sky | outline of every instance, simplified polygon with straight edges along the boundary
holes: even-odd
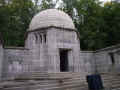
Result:
[[[108,1],[112,1],[110,0],[98,0],[104,3]],[[61,4],[61,0],[59,0],[58,6],[60,2]],[[38,0],[41,2],[43,0]],[[52,0],[55,1],[57,0]],[[34,1],[35,0],[33,0],[33,1]]]
[[[112,1],[110,0],[101,0],[99,1],[104,1],[104,2],[108,1]],[[53,0],[55,1],[57,0]]]
[[[99,0],[104,2],[108,1],[112,1],[110,0]]]

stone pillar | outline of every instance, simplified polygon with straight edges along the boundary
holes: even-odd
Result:
[[[28,50],[28,53],[30,54],[26,55],[25,59],[26,59],[24,62],[23,68],[23,72],[28,72],[28,69],[30,67],[31,70],[29,70],[30,72],[33,71],[34,71],[34,54],[35,50],[34,52],[35,44],[35,37],[33,33],[28,33],[27,40],[26,38],[25,44],[25,48],[29,49]],[[28,66],[28,62],[30,62],[30,63],[29,67]]]
[[[68,60],[69,64],[69,72],[73,72],[74,70],[74,65],[73,67],[74,63],[74,59],[73,54],[73,50],[69,50],[71,51],[68,51],[68,58],[69,62]]]
[[[39,47],[40,45],[39,51],[40,51],[39,55],[38,55],[40,59],[39,58],[40,69],[41,67],[41,72],[44,72],[44,67],[45,55],[45,51],[44,53],[45,49],[45,45],[44,38],[44,34],[42,33],[40,33],[40,37],[38,37],[43,39],[40,40]]]
[[[2,73],[2,69],[3,65],[2,67],[3,59],[3,49],[2,42],[0,42],[0,79],[1,81]]]
[[[49,30],[47,34],[48,36],[47,36],[47,39],[48,39],[48,63],[49,63],[48,72],[60,72],[58,71],[59,67],[57,66],[57,63],[59,63],[59,62],[57,62],[57,59],[58,59],[58,54],[60,53],[58,51],[57,45],[56,45],[57,43],[56,43],[56,36],[55,35],[56,35],[56,30],[53,29],[53,30]],[[51,28],[52,29],[52,28]]]

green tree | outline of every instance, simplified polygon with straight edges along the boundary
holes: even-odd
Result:
[[[105,38],[105,42],[106,46],[114,45],[120,43],[120,11],[119,13],[120,9],[120,3],[114,2],[110,3],[108,3],[104,5],[103,17],[105,21],[105,25],[104,30],[106,31],[107,37]]]
[[[58,1],[58,0],[57,1],[51,0],[42,0],[40,6],[38,3],[37,6],[38,12],[42,10],[48,9],[52,9],[55,8]],[[38,0],[38,1],[39,1],[40,0]]]
[[[103,6],[98,0],[62,0],[62,4],[58,4],[59,0],[54,1],[52,0],[42,0],[40,4],[39,1],[41,0],[35,0],[35,3],[34,3],[30,0],[10,0],[9,2],[5,2],[5,0],[1,0],[0,3],[0,27],[1,27],[0,31],[3,34],[6,46],[7,45],[20,46],[24,44],[24,34],[28,27],[31,20],[34,15],[35,14],[42,10],[52,8],[56,8],[56,4],[57,6],[57,8],[62,10],[69,14],[72,18],[75,24],[77,29],[80,33],[81,47],[83,50],[94,50],[106,47],[111,45],[120,43],[120,23],[119,25],[120,21],[120,3],[114,2],[107,3]]]
[[[103,46],[102,45],[103,41],[104,42],[102,37],[106,35],[103,32],[102,34],[102,29],[100,28],[104,25],[104,21],[102,17],[102,7],[101,7],[99,2],[96,0],[80,0],[79,3],[76,3],[76,8],[78,12],[78,17],[79,17],[78,21],[74,21],[76,22],[76,26],[80,33],[81,47],[82,49],[93,50],[98,49],[102,47],[105,47]]]
[[[119,25],[120,19],[120,11],[119,13],[120,7],[120,3],[114,2],[107,3],[105,6],[102,6],[101,3],[97,0],[63,0],[65,5],[64,4],[65,11],[70,14],[73,19],[75,23],[76,27],[80,33],[81,47],[84,50],[94,50],[106,47],[112,45],[120,43],[120,35],[119,37],[120,31],[120,23]],[[73,9],[76,9],[76,12],[73,11]],[[73,14],[76,13],[76,15]]]
[[[81,47],[82,49],[87,50],[85,49],[90,50],[96,49],[102,46],[100,45],[102,40],[100,40],[100,37],[103,36],[99,34],[101,25],[102,22],[103,24],[103,20],[101,16],[102,12],[102,7],[100,6],[100,2],[97,0],[63,0],[64,4],[65,11],[72,17],[77,29],[80,33]]]
[[[4,39],[5,45],[9,46],[13,45],[14,46],[23,46],[24,44],[24,34],[25,32],[28,28],[30,22],[35,12],[34,11],[34,6],[32,1],[28,0],[11,0],[11,2],[9,3],[4,4],[0,3],[2,4],[0,7],[0,25],[1,29],[0,32],[2,32]]]

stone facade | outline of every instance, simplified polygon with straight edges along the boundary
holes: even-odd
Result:
[[[77,33],[77,29],[76,31],[73,22],[68,22],[72,20],[68,15],[63,12],[54,9],[52,10],[53,9],[44,11],[45,12],[41,14],[41,13],[37,15],[37,17],[34,17],[30,25],[30,27],[26,34],[25,47],[13,47],[3,48],[3,45],[0,37],[0,76],[2,79],[13,78],[20,74],[27,72],[75,72],[85,73],[87,74],[98,73],[113,72],[111,71],[119,72],[120,64],[120,60],[119,62],[120,57],[120,53],[119,51],[120,45],[118,45],[99,50],[95,51],[81,51],[80,48],[80,43],[79,36]],[[44,17],[44,14],[50,17],[42,18],[41,24],[43,21],[43,23],[48,22],[46,23],[48,24],[43,27],[39,25],[38,26],[40,17]],[[53,21],[50,20],[52,20],[54,15],[55,13],[55,17]],[[63,24],[62,21],[66,21]],[[48,12],[50,13],[48,15],[47,11]],[[51,23],[47,23],[49,22],[51,22]],[[60,16],[63,15],[65,16]],[[35,23],[37,24],[32,24]]]
[[[97,70],[96,68],[97,72],[101,73],[110,72],[120,72],[120,63],[119,59],[120,61],[120,56],[119,51],[120,53],[119,48],[120,50],[120,45],[117,45],[109,47],[99,50],[96,51],[94,56],[95,58],[95,63]]]
[[[105,48],[95,51],[82,51],[83,60],[86,62],[85,64],[84,62],[85,68],[88,74],[90,73],[88,72],[92,73],[110,73],[108,72],[119,73],[120,71],[120,45],[116,45],[109,47]],[[87,66],[86,63],[89,64]]]
[[[79,40],[75,31],[69,30],[61,30],[61,28],[51,27],[50,28],[46,28],[46,30],[40,30],[33,32],[29,32],[28,37],[29,37],[26,41],[26,48],[30,49],[31,53],[33,65],[32,67],[33,71],[37,71],[38,70],[42,72],[60,72],[60,56],[59,54],[60,50],[68,50],[68,61],[69,65],[68,68],[70,72],[77,72],[81,71],[80,68],[81,67],[83,62],[82,58],[80,58],[80,49]]]
[[[29,71],[30,68],[29,67],[31,62],[29,61],[27,57],[29,57],[29,50],[24,48],[19,47],[15,48],[17,47],[11,47],[7,48],[4,48],[4,54],[3,61],[4,59],[3,63],[4,67],[3,65],[2,70],[3,71],[5,72],[2,72],[2,76],[3,80],[5,78],[11,78],[17,76],[17,75],[22,73],[26,71]]]
[[[81,51],[81,53],[84,63],[83,64],[84,70],[87,74],[91,74],[95,72],[95,68],[94,55],[94,51]]]

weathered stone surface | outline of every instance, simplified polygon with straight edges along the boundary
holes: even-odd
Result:
[[[58,10],[53,9],[49,9],[40,13],[34,17],[30,25],[30,26],[25,42],[25,47],[15,47],[3,48],[3,47],[0,36],[0,79],[5,81],[6,80],[12,80],[9,82],[7,81],[1,85],[0,83],[0,90],[62,90],[60,89],[67,90],[81,90],[85,89],[86,90],[86,88],[80,86],[85,82],[83,82],[79,85],[80,82],[85,80],[85,76],[89,74],[98,73],[119,73],[120,71],[120,45],[116,45],[111,47],[109,47],[95,51],[81,51],[80,49],[80,45],[79,36],[78,36],[71,18],[66,14],[65,13]],[[68,60],[67,70],[66,73],[61,73],[61,53],[59,52],[64,51],[68,51],[64,60]],[[41,85],[45,80],[49,80],[51,81],[47,81],[47,84]],[[17,77],[19,76],[20,77],[15,80],[13,79]],[[64,82],[63,84],[59,84],[60,82]],[[79,79],[84,77],[84,80]],[[34,83],[34,80],[41,80],[39,81],[35,81]],[[74,78],[73,82],[72,83],[73,76]],[[66,80],[66,78],[68,79],[70,80]],[[58,79],[55,81],[53,80]],[[37,83],[37,85],[34,84]]]
[[[80,73],[66,73],[68,72],[62,73],[47,73],[36,72],[32,73],[26,76],[27,77],[22,76],[14,80],[8,81],[4,81],[1,83],[0,84],[0,90],[69,90],[67,89],[72,90],[77,90],[79,87],[79,90],[88,90],[87,84],[84,77],[84,80],[83,78],[79,78],[81,77]],[[41,78],[43,78],[42,74],[43,76],[44,74],[44,79]],[[28,76],[32,76],[31,78]]]
[[[120,49],[119,51],[120,45],[117,45],[109,47],[99,50],[95,51],[94,58],[95,58],[95,62],[96,66],[95,64],[97,72],[101,73],[110,72],[119,73],[120,71],[120,63],[119,58],[120,60],[120,53],[119,55]],[[112,58],[110,54],[111,54],[112,52],[113,56]]]
[[[59,10],[53,9],[47,9],[49,10],[45,10],[41,12],[34,16],[30,24],[29,28],[30,32],[32,29],[32,31],[40,28],[46,28],[44,27],[54,26],[64,28],[75,29],[75,27],[71,18],[65,13]]]
[[[3,44],[1,40],[1,35],[0,37],[0,79],[1,81],[2,74],[3,70],[2,72],[3,62],[4,53],[3,48]]]

